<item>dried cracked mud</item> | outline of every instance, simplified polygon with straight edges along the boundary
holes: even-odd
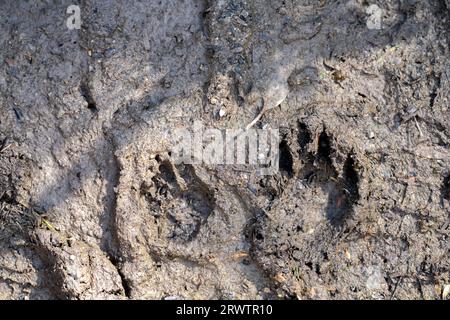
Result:
[[[450,140],[449,94],[450,90],[450,0],[298,0],[268,0],[12,1],[0,2],[0,299],[447,299],[449,282]],[[197,120],[212,128],[246,128],[265,106],[254,128],[279,128],[281,136],[278,174],[263,177],[250,165],[179,164],[172,162],[170,133],[178,127],[190,127]],[[68,5],[80,5],[82,22],[80,30],[66,28]],[[369,7],[376,4],[382,11],[381,28],[368,28]]]

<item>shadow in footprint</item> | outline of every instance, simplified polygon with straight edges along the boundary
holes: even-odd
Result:
[[[442,202],[443,204],[444,200],[450,201],[450,173],[449,173],[444,176],[444,177],[441,188],[441,204]]]
[[[336,182],[333,182],[334,186],[330,189],[326,211],[328,221],[335,227],[340,227],[344,225],[345,221],[354,214],[354,204],[358,201],[359,197],[358,185],[359,181],[358,175],[355,168],[355,163],[354,156],[351,152],[347,157],[347,158],[344,164],[342,177],[338,178]]]

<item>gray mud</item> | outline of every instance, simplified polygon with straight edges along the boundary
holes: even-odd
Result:
[[[450,90],[450,4],[448,0],[340,0],[265,1],[261,0],[71,1],[3,1],[0,7],[0,299],[157,299],[172,298],[207,299],[443,299],[449,282],[450,142],[449,94]],[[281,133],[279,173],[263,177],[249,166],[177,165],[171,159],[170,131],[198,120],[214,128],[244,128],[259,114],[262,104],[268,107],[254,128],[279,128]],[[81,5],[81,30],[68,30],[66,8],[72,4]],[[374,3],[382,9],[382,29],[367,28],[367,8]]]

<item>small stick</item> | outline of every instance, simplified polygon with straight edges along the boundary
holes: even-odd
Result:
[[[267,106],[263,100],[263,105],[261,110],[257,116],[256,116],[252,122],[247,125],[245,130],[247,131],[248,130],[256,124],[261,118],[264,114],[269,108]]]
[[[414,118],[416,126],[418,130],[421,137],[423,136],[423,133],[417,120],[417,116],[414,117]]]

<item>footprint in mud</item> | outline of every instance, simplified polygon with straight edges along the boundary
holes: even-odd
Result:
[[[359,198],[359,178],[357,170],[357,159],[351,151],[338,162],[337,157],[338,152],[334,148],[332,135],[324,128],[316,133],[310,131],[306,125],[301,123],[286,136],[280,146],[280,174],[283,178],[282,189],[267,210],[268,219],[263,218],[256,223],[253,241],[253,252],[259,264],[276,279],[285,279],[279,283],[281,288],[299,288],[295,283],[315,283],[322,278],[324,266],[328,264],[334,253],[332,249],[334,241],[353,214],[355,205]],[[301,295],[305,294],[300,289],[293,294]],[[269,219],[275,215],[278,219]]]
[[[214,192],[196,176],[194,167],[189,165],[180,165],[176,166],[166,159],[162,159],[158,156],[156,159],[159,165],[158,170],[159,173],[152,178],[150,185],[143,184],[140,191],[148,202],[150,210],[150,214],[158,218],[165,218],[168,223],[165,228],[161,228],[159,232],[159,237],[164,236],[170,239],[185,241],[191,241],[196,237],[200,230],[201,225],[205,223],[215,207]]]
[[[195,286],[200,286],[199,281],[203,283],[203,290],[212,291],[224,298],[236,298],[236,291],[243,297],[270,294],[261,292],[269,283],[258,266],[254,264],[249,254],[250,246],[247,237],[247,228],[252,215],[252,209],[246,207],[246,200],[241,198],[233,187],[223,183],[222,177],[211,177],[209,172],[202,167],[189,165],[175,165],[167,158],[161,156],[154,159],[156,164],[151,170],[154,175],[140,186],[140,201],[144,200],[146,204],[145,210],[141,211],[142,217],[140,231],[136,238],[143,243],[142,250],[151,256],[151,262],[146,266],[145,276],[139,276],[138,280],[150,288],[165,285],[164,277],[172,277],[176,274],[176,279],[171,282],[170,292],[184,292],[187,283],[193,282]],[[132,262],[133,268],[143,264],[142,259],[137,262]]]
[[[343,166],[342,173],[340,177],[332,162],[331,156],[334,151],[331,144],[331,138],[324,129],[320,135],[318,141],[318,146],[315,164],[315,171],[311,174],[316,174],[321,176],[322,188],[328,192],[328,202],[326,210],[326,216],[331,225],[338,227],[342,226],[345,222],[353,213],[353,206],[359,198],[358,186],[359,180],[358,175],[355,169],[355,155],[351,152],[348,154]]]
[[[333,138],[325,128],[312,139],[313,135],[304,123],[299,123],[296,129],[284,134],[279,146],[279,163],[280,175],[268,177],[260,183],[266,193],[271,195],[271,201],[274,201],[287,192],[291,185],[299,181],[306,188],[319,188],[321,192],[327,195],[327,205],[324,210],[325,216],[330,224],[334,226],[341,226],[348,217],[352,215],[353,205],[359,200],[359,193],[358,189],[359,179],[356,169],[356,157],[351,150],[347,155],[339,173],[333,160],[336,153],[332,145]],[[269,190],[267,186],[275,186]]]
[[[353,205],[359,200],[359,193],[358,189],[359,179],[356,169],[356,158],[353,152],[349,152],[339,173],[332,159],[336,153],[332,145],[332,136],[328,134],[326,127],[322,130],[317,139],[315,152],[308,152],[308,147],[312,144],[311,137],[311,133],[305,125],[300,123],[298,127],[297,143],[299,152],[299,158],[302,163],[298,173],[298,177],[304,185],[310,188],[320,187],[328,196],[327,205],[325,209],[325,214],[328,221],[332,226],[337,227],[342,226],[345,222],[352,214],[353,210]]]

